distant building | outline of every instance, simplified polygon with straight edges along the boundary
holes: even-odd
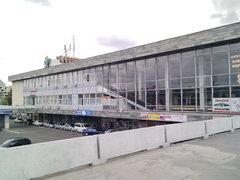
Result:
[[[94,57],[84,59],[69,63],[15,75],[8,78],[13,84],[13,105],[18,105],[18,112],[26,112],[41,120],[52,122],[71,123],[78,122],[82,120],[91,122],[112,127],[120,125],[129,127],[133,127],[135,121],[142,122],[164,121],[172,118],[178,120],[185,117],[175,116],[162,116],[165,114],[171,114],[178,112],[200,112],[223,113],[240,113],[240,23],[236,23],[199,32],[160,41]],[[129,121],[129,119],[134,119],[134,121]]]
[[[6,95],[7,97],[7,95],[11,90],[12,87],[10,86],[6,86],[6,85],[1,79],[0,81],[0,100],[3,99]]]

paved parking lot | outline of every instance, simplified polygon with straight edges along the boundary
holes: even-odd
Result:
[[[0,131],[0,144],[9,139],[15,137],[24,137],[29,138],[32,142],[33,143],[38,143],[50,141],[65,139],[73,138],[83,136],[81,133],[66,131],[61,130],[52,128],[39,127],[31,125],[27,125],[15,123],[11,120],[10,121],[10,129]]]

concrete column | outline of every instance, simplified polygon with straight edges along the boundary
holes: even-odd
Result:
[[[10,125],[9,124],[9,115],[7,114],[5,115],[4,116],[4,121],[5,121],[4,125],[5,129],[9,129]]]

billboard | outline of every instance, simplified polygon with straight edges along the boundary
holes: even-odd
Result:
[[[230,107],[231,109],[230,104],[231,106],[230,102],[230,98],[213,98],[213,112],[218,112],[229,113],[230,111]]]
[[[240,98],[214,98],[213,101],[213,112],[232,113],[240,113]]]
[[[180,122],[187,122],[187,115],[171,115],[167,114],[153,113],[141,113],[140,118],[142,120],[146,120],[161,121],[165,121]]]

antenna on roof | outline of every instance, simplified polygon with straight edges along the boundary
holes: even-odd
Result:
[[[73,50],[72,48],[73,52],[73,57],[75,57],[75,36],[73,34]]]

